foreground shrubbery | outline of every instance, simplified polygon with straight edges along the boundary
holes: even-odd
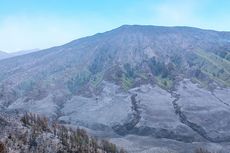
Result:
[[[197,150],[196,148],[195,153],[213,153],[208,151],[208,150],[201,148],[198,149]]]
[[[4,143],[0,142],[0,153],[6,153],[6,148]]]
[[[26,113],[21,119],[22,124],[23,122],[23,127],[15,129],[8,137],[2,145],[0,143],[0,148],[8,148],[3,151],[8,151],[12,152],[17,151],[27,153],[55,153],[53,152],[60,153],[125,153],[125,151],[116,147],[116,145],[109,142],[105,140],[100,141],[92,137],[88,136],[85,130],[77,128],[78,129],[73,129],[50,121],[45,117],[30,113]]]
[[[27,153],[126,153],[125,149],[119,149],[116,145],[109,142],[105,140],[98,140],[92,137],[88,136],[85,130],[79,128],[75,129],[64,126],[48,120],[46,117],[31,113],[27,113],[21,118],[22,126],[18,125],[18,127],[13,127],[9,133],[8,137],[3,141],[4,143],[0,142],[0,153],[16,152]],[[201,148],[194,150],[194,153],[213,153]]]

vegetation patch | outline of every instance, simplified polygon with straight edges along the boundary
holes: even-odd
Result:
[[[133,83],[133,79],[128,77],[127,76],[123,74],[121,80],[123,82],[121,82],[123,89],[127,90],[126,91],[130,89],[132,87]]]
[[[95,88],[100,84],[103,80],[104,73],[102,72],[96,74],[92,76],[91,75],[90,81],[90,85]]]
[[[49,153],[127,153],[124,149],[119,148],[114,144],[111,143],[106,140],[99,140],[95,138],[88,135],[85,130],[78,128],[71,128],[61,125],[54,121],[50,121],[44,116],[40,116],[36,114],[31,113],[27,113],[20,119],[24,126],[15,127],[13,131],[9,132],[9,134],[7,138],[4,142],[0,142],[0,153],[17,152],[31,153],[32,152],[36,153],[40,152]]]
[[[83,72],[78,74],[67,82],[67,86],[69,90],[72,94],[74,94],[80,90],[82,86],[86,85],[89,82],[91,74],[89,74],[91,73],[87,71],[83,71]]]
[[[19,92],[20,91],[22,94],[23,95],[33,90],[34,86],[36,86],[35,81],[30,80],[27,80],[22,82],[18,85]]]
[[[229,86],[230,86],[230,62],[225,59],[222,58],[212,53],[207,53],[203,51],[196,51],[195,54],[198,55],[198,58],[196,59],[197,63],[197,65],[201,71],[209,76],[209,78],[210,78],[222,85]]]
[[[169,89],[172,88],[173,84],[173,79],[175,71],[174,64],[172,63],[165,64],[165,63],[157,61],[156,58],[153,58],[149,60],[149,66],[153,75],[155,76],[156,82],[159,86],[165,89]],[[173,60],[177,63],[179,63],[181,62],[176,59]]]
[[[168,78],[164,78],[160,76],[157,76],[156,79],[158,85],[164,89],[171,89],[173,85],[173,81]]]

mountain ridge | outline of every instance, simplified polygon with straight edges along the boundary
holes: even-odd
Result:
[[[124,63],[136,64],[148,58],[157,57],[164,62],[168,62],[164,60],[170,57],[170,55],[175,54],[175,55],[190,54],[190,50],[201,50],[201,52],[212,52],[215,54],[219,53],[219,50],[227,50],[227,52],[223,51],[223,55],[224,54],[229,57],[228,49],[230,51],[229,42],[222,38],[222,36],[220,33],[211,31],[211,34],[206,34],[206,36],[197,32],[196,33],[200,34],[198,36],[190,35],[194,32],[189,31],[189,36],[187,33],[183,34],[179,31],[174,31],[175,28],[171,28],[169,29],[165,27],[166,33],[156,29],[160,28],[162,27],[148,26],[150,31],[144,27],[140,26],[122,26],[122,27],[100,34],[93,35],[93,36],[75,40],[62,46],[58,46],[35,53],[29,54],[21,57],[23,62],[23,58],[29,58],[36,61],[36,58],[43,57],[49,54],[49,56],[58,56],[58,54],[62,55],[67,58],[72,59],[72,63],[73,62],[80,64],[78,60],[78,62],[74,59],[71,58],[74,56],[81,57],[82,64],[85,65],[86,63],[97,66],[97,64],[101,64],[100,66],[104,65],[104,66],[112,64],[126,64]],[[20,58],[15,58],[8,62],[10,62],[16,59],[20,62]],[[215,45],[214,40],[219,42],[218,46]],[[139,31],[134,27],[138,27]],[[154,35],[149,35],[149,33],[153,34]],[[128,28],[130,30],[124,30]],[[171,32],[170,29],[174,29]],[[6,63],[9,60],[5,60]],[[151,33],[151,29],[153,32]],[[96,61],[95,56],[97,59]],[[98,60],[99,58],[100,62]]]

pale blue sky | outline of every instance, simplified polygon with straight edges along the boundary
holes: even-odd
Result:
[[[94,34],[98,32],[103,32],[120,26],[124,24],[154,25],[167,26],[190,26],[223,31],[230,31],[230,0],[0,0],[0,50],[10,52],[21,50],[37,48],[46,48],[63,44],[75,39],[85,36]]]

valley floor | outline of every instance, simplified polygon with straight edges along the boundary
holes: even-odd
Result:
[[[49,95],[45,98],[39,101],[30,101],[23,103],[24,99],[20,99],[10,105],[7,110],[9,112],[16,109],[26,111],[44,114],[52,118],[56,116],[59,122],[69,126],[85,128],[89,133],[97,137],[108,139],[119,146],[123,147],[131,153],[146,153],[151,152],[162,153],[167,152],[174,153],[193,153],[196,148],[202,147],[214,151],[225,153],[229,153],[230,147],[230,101],[229,99],[230,89],[217,89],[212,92],[199,87],[199,85],[193,83],[189,80],[183,80],[177,87],[175,91],[171,92],[164,90],[157,86],[153,86],[148,84],[135,88],[131,89],[127,92],[123,92],[114,84],[103,81],[102,94],[94,97],[73,96],[64,103],[60,105],[53,101],[53,95]],[[60,92],[55,99],[65,97]]]

